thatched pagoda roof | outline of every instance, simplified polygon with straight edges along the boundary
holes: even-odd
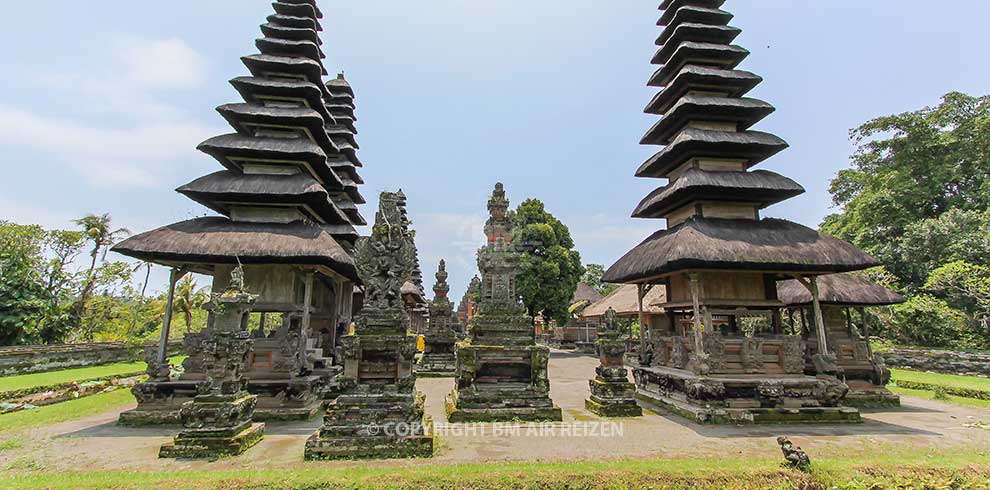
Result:
[[[240,222],[235,222],[223,217],[204,217],[177,223],[131,237],[113,247],[113,251],[138,259],[158,263],[226,264],[240,262],[247,264],[273,264],[318,265],[325,266],[353,280],[357,280],[352,255],[334,239],[333,235],[342,230],[300,222],[287,224]]]
[[[784,140],[772,134],[756,131],[732,132],[687,128],[682,131],[662,150],[641,165],[636,173],[636,177],[666,177],[667,173],[694,158],[704,157],[715,158],[737,158],[747,160],[748,167],[755,165],[786,149],[788,145]]]
[[[638,287],[634,284],[623,284],[609,295],[585,308],[580,317],[585,318],[599,318],[605,315],[609,308],[613,308],[620,317],[633,317],[638,316]],[[654,286],[644,297],[643,305],[644,313],[649,314],[662,314],[663,309],[654,305],[666,302],[666,289],[662,286]]]
[[[641,141],[641,144],[656,145],[667,145],[689,121],[702,120],[712,122],[725,122],[734,123],[740,131],[746,130],[775,111],[774,107],[767,103],[756,99],[746,98],[729,98],[720,96],[686,95],[676,102],[666,113],[648,132]]]
[[[571,303],[574,304],[584,301],[591,303],[594,303],[604,298],[601,293],[589,285],[581,281],[578,285],[573,297]]]
[[[660,187],[640,202],[632,216],[636,218],[663,218],[672,211],[697,200],[716,201],[750,202],[758,204],[762,208],[777,203],[804,193],[804,188],[791,179],[770,171],[760,170],[750,172],[722,171],[707,171],[696,168],[691,168],[669,185]]]
[[[818,277],[819,301],[824,304],[848,306],[880,306],[904,303],[906,298],[897,293],[857,275],[842,273]],[[810,291],[797,280],[789,280],[778,283],[778,298],[785,304],[789,306],[803,306],[812,304],[812,297]]]
[[[816,274],[823,274],[854,271],[880,265],[875,259],[847,242],[825,235],[799,224],[779,219],[748,220],[718,219],[693,217],[673,228],[657,232],[625,255],[606,272],[602,280],[612,283],[645,282],[674,271],[695,269],[718,270],[748,270]]]

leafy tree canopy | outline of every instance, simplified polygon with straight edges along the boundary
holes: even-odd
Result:
[[[522,253],[521,270],[517,278],[517,289],[530,313],[534,315],[542,311],[546,318],[555,320],[563,326],[569,319],[568,308],[581,278],[585,271],[568,228],[545,209],[544,203],[536,199],[527,199],[510,216],[513,222],[512,241],[515,248]]]
[[[840,171],[831,184],[830,190],[834,203],[842,208],[841,212],[828,217],[821,227],[824,232],[849,240],[880,259],[909,288],[916,290],[923,285],[929,272],[944,260],[974,259],[972,242],[983,243],[982,251],[986,253],[987,212],[990,208],[990,96],[976,97],[954,92],[944,96],[940,105],[906,113],[877,118],[852,131],[851,136],[860,145],[853,157],[853,168]],[[985,254],[977,263],[987,264]]]
[[[587,264],[585,267],[585,272],[580,281],[590,286],[603,295],[608,295],[620,287],[619,285],[615,284],[604,283],[602,280],[605,272],[605,267],[601,264]]]

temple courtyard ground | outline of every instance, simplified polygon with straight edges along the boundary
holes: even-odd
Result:
[[[602,464],[611,461],[713,460],[734,461],[744,467],[746,461],[775,461],[781,458],[774,438],[785,434],[807,450],[814,459],[878,460],[902,457],[912,461],[966,455],[990,463],[990,431],[981,422],[990,422],[990,410],[963,407],[905,396],[902,408],[864,411],[865,424],[857,425],[798,426],[699,426],[672,415],[648,411],[642,418],[602,420],[583,409],[597,362],[594,357],[554,351],[551,361],[552,397],[564,411],[565,423],[557,426],[510,425],[448,426],[444,420],[443,400],[452,387],[453,379],[420,379],[419,388],[427,395],[427,410],[438,423],[438,450],[434,459],[376,462],[371,466],[377,469],[482,463],[572,462]],[[320,425],[320,420],[303,423],[269,423],[264,441],[240,457],[211,462],[162,460],[157,457],[159,447],[175,435],[177,428],[126,428],[115,425],[119,410],[16,433],[20,446],[0,451],[0,469],[7,469],[7,475],[73,472],[139,471],[143,472],[277,470],[299,471],[369,467],[368,463],[356,462],[302,462],[304,442]]]

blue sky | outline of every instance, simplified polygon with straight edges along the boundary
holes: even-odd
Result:
[[[662,182],[633,178],[634,169],[657,149],[637,145],[655,119],[641,112],[655,91],[647,86],[656,36],[657,0],[429,0],[415,3],[402,0],[323,1],[327,66],[332,73],[344,69],[356,91],[366,197],[401,187],[408,195],[428,287],[440,257],[448,258],[454,296],[458,298],[475,270],[474,251],[481,243],[486,199],[497,180],[505,183],[513,203],[535,196],[571,228],[585,261],[608,265],[663,223],[628,218],[637,201]],[[194,148],[201,140],[230,130],[212,108],[239,99],[226,80],[247,73],[238,57],[256,52],[253,42],[271,6],[264,0],[187,0],[164,2],[54,0],[46,4],[43,18],[31,2],[12,2],[4,8],[8,21],[0,37],[8,48],[0,59],[4,88],[0,93],[0,146],[4,177],[0,181],[0,218],[61,228],[86,212],[112,213],[116,224],[139,232],[206,213],[205,209],[173,192],[174,188],[220,167]],[[985,61],[985,20],[990,14],[990,1],[958,0],[936,4],[919,0],[730,0],[725,4],[744,34],[736,42],[753,53],[741,68],[758,73],[767,80],[750,95],[774,104],[778,111],[755,128],[783,136],[792,148],[759,167],[781,172],[806,186],[808,193],[771,208],[766,214],[816,226],[829,211],[828,182],[854,152],[847,130],[873,117],[933,105],[950,90],[986,95],[990,66]],[[150,288],[163,289],[164,273],[158,272]],[[370,218],[376,205],[372,201],[363,211]]]

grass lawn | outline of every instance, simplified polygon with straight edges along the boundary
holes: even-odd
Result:
[[[121,363],[40,373],[6,377],[0,377],[0,392],[17,391],[31,388],[57,385],[74,381],[84,381],[119,376],[134,373],[141,373],[147,369],[146,362]],[[181,362],[185,357],[177,357],[170,359],[174,363]]]
[[[95,395],[35,409],[0,415],[0,435],[33,428],[79,419],[120,409],[125,406],[134,402],[134,397],[128,389],[119,389],[112,392]]]
[[[990,479],[990,465],[987,451],[948,456],[915,453],[889,454],[875,458],[824,459],[815,461],[811,472],[806,474],[782,467],[781,460],[741,459],[671,460],[553,463],[499,463],[456,465],[432,465],[382,468],[370,463],[349,468],[326,468],[315,462],[297,470],[270,470],[151,472],[114,472],[102,471],[60,474],[37,472],[9,478],[7,489],[173,489],[194,490],[220,488],[227,490],[268,489],[473,489],[610,489],[633,488],[718,489],[849,489],[978,489]]]
[[[947,399],[935,400],[935,393],[931,391],[901,388],[889,384],[888,388],[893,392],[899,395],[905,395],[930,400],[953,404],[961,406],[984,409],[990,409],[990,401],[956,396],[952,395],[947,395]]]
[[[967,376],[954,375],[892,369],[892,378],[895,383],[899,380],[965,389],[990,391],[990,378],[983,378]]]

